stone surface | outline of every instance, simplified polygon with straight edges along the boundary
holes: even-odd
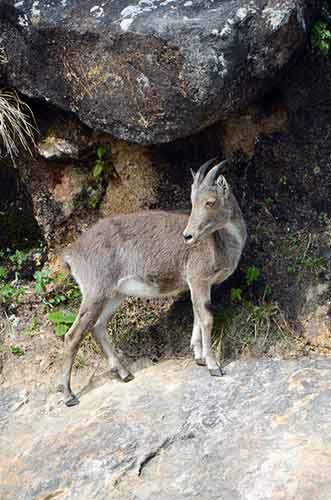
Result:
[[[206,1],[174,0],[124,0],[100,3],[90,0],[55,0],[51,2],[2,0],[0,6],[1,51],[6,60],[1,66],[0,78],[26,95],[43,100],[75,113],[84,122],[93,128],[109,132],[120,138],[141,143],[162,143],[197,132],[250,102],[271,87],[282,71],[304,46],[315,0],[252,0],[249,4],[244,0],[210,0]]]
[[[162,175],[159,169],[154,166],[152,153],[149,147],[127,143],[123,141],[113,140],[111,144],[111,149],[115,167],[118,176],[115,182],[110,182],[107,187],[103,200],[100,207],[100,214],[103,216],[108,216],[114,213],[127,213],[151,207],[156,205],[159,197],[158,193]]]
[[[104,381],[101,385],[84,387],[79,407],[69,409],[59,403],[57,394],[50,395],[47,402],[31,394],[6,423],[1,435],[0,476],[0,497],[4,500],[19,498],[23,500],[55,498],[65,499],[160,500],[179,500],[196,498],[200,500],[296,500],[329,500],[331,485],[331,440],[330,423],[331,401],[331,360],[326,358],[302,359],[292,361],[266,360],[238,361],[227,366],[225,377],[216,380],[208,375],[206,370],[186,361],[168,361],[138,372],[134,381],[125,385],[115,381]],[[11,412],[12,404],[7,404],[10,389],[1,386],[0,415]],[[21,400],[12,386],[12,400]]]
[[[304,335],[309,341],[311,345],[321,347],[319,348],[331,349],[331,335],[330,312],[331,303],[330,294],[330,286],[329,282],[321,282],[309,286],[306,291],[306,299],[303,305],[300,317]]]
[[[43,236],[47,241],[51,241],[58,229],[64,226],[79,204],[79,202],[85,193],[90,177],[90,170],[76,165],[71,161],[63,163],[39,158],[29,159],[29,163],[24,162],[20,168],[21,178],[27,186],[33,203],[34,214],[38,223],[42,229]]]
[[[49,137],[49,138],[38,143],[37,148],[40,155],[46,159],[67,158],[65,157],[74,158],[78,158],[78,149],[75,145],[64,139],[53,137]]]

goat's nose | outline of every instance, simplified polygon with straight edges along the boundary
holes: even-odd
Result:
[[[187,234],[183,233],[183,237],[185,242],[190,242],[188,241],[192,240],[193,236],[191,234]]]

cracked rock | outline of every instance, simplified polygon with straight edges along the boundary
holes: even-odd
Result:
[[[10,413],[10,408],[16,408],[17,398],[10,399],[8,389],[0,388],[0,416],[7,415],[6,432],[1,434],[0,475],[0,496],[2,500],[46,498],[116,500],[180,500],[197,498],[201,500],[306,500],[310,499],[329,500],[331,485],[331,440],[330,427],[331,395],[330,358],[305,359],[295,360],[259,360],[238,361],[226,366],[226,375],[220,379],[212,379],[206,371],[188,362],[168,361],[137,372],[135,380],[126,385],[110,379],[102,385],[82,391],[80,406],[69,408],[55,404],[57,411],[40,413],[40,404],[35,407],[33,397],[25,404],[18,407],[14,415]]]

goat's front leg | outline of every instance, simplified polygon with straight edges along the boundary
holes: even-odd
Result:
[[[193,309],[197,314],[199,326],[201,330],[202,344],[202,358],[205,362],[211,375],[214,376],[222,376],[223,372],[217,363],[216,358],[211,346],[211,337],[213,325],[213,317],[210,310],[210,287],[208,284],[197,282],[190,283],[191,296]]]
[[[190,345],[193,352],[194,359],[196,363],[200,366],[205,366],[206,364],[202,354],[202,337],[200,324],[198,314],[194,307],[193,305],[194,321]]]

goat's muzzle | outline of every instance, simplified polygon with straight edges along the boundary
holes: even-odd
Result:
[[[183,241],[184,239],[185,244],[189,245],[193,243],[194,239],[192,234],[184,232],[182,236],[183,236]]]

